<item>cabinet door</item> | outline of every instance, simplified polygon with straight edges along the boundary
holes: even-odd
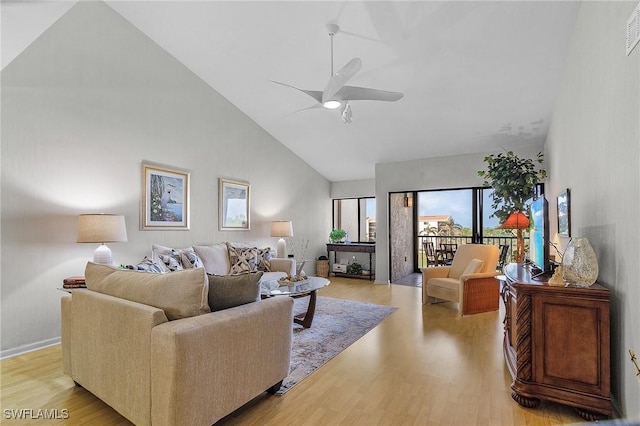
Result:
[[[535,382],[594,395],[600,395],[608,398],[610,389],[609,375],[609,305],[606,301],[575,297],[553,297],[540,295],[534,296],[533,335],[534,344],[533,353],[534,366],[533,371]]]

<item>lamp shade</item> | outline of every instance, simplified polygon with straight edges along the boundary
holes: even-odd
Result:
[[[511,214],[500,226],[500,228],[505,229],[525,229],[529,227],[530,223],[529,219],[523,213],[518,211]]]
[[[127,242],[127,237],[125,219],[123,215],[107,214],[84,214],[79,216],[78,221],[78,228],[77,243],[95,243],[118,242]]]
[[[271,224],[271,230],[270,235],[273,237],[289,237],[293,236],[293,230],[292,221],[273,221]]]

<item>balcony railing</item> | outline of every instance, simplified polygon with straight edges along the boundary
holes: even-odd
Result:
[[[431,235],[427,236],[421,235],[417,236],[418,268],[423,268],[428,266],[427,263],[426,254],[424,251],[424,243],[429,242],[433,243],[433,247],[437,250],[439,250],[442,244],[456,244],[459,246],[463,244],[468,244],[472,243],[472,236],[450,235]],[[513,255],[516,249],[517,244],[517,240],[515,236],[485,236],[482,240],[482,244],[495,245],[499,247],[504,244],[509,247],[506,260],[507,263],[513,261]],[[525,248],[528,244],[528,237],[525,237]]]

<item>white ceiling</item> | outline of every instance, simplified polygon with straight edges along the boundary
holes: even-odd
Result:
[[[374,178],[375,164],[441,156],[492,151],[544,142],[579,6],[577,1],[290,1],[109,1],[105,2],[328,179],[332,181]],[[270,82],[276,80],[306,89],[323,90],[330,76],[330,40],[325,25],[329,22],[337,22],[344,31],[335,36],[334,49],[336,70],[355,56],[362,58],[363,68],[348,84],[402,92],[406,95],[398,102],[352,101],[353,124],[344,125],[337,110],[318,109],[293,113],[315,103],[308,95]],[[76,1],[2,1],[2,68],[71,7]]]

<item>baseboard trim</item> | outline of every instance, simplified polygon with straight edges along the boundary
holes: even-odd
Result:
[[[0,360],[2,360],[34,351],[58,344],[62,341],[60,337],[55,338],[49,339],[34,343],[0,351]]]
[[[622,408],[615,397],[611,394],[610,397],[612,405],[613,416],[611,416],[615,419],[623,419],[624,417],[624,413],[622,412]]]

